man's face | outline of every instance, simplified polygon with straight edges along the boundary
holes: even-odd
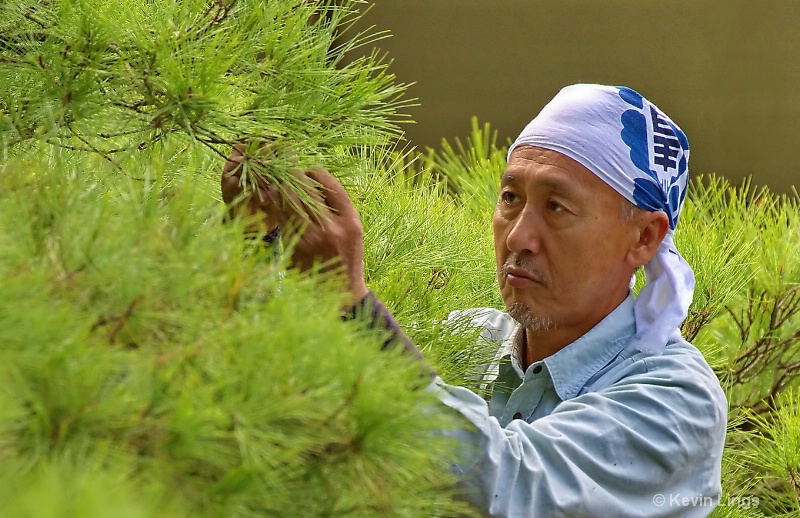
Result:
[[[493,226],[499,287],[508,311],[535,335],[555,331],[571,341],[588,331],[616,307],[627,294],[633,267],[626,262],[627,251],[636,240],[631,224],[621,218],[624,198],[578,162],[556,152],[524,145],[514,151],[501,178],[500,195],[493,219]]]

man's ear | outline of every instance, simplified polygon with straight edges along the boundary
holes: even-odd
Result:
[[[669,228],[669,222],[667,214],[662,211],[656,211],[652,212],[643,210],[638,212],[631,222],[635,231],[634,238],[635,240],[629,249],[626,259],[630,266],[634,268],[640,267],[649,262],[656,253]]]

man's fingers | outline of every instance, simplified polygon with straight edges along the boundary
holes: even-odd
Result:
[[[255,173],[252,168],[259,163],[252,160],[263,151],[268,152],[272,143],[268,141],[259,141],[257,150],[248,152],[248,146],[252,147],[255,144],[235,144],[232,148],[231,154],[225,163],[221,180],[221,187],[223,199],[226,203],[232,203],[246,199],[250,209],[258,209],[261,204],[265,203],[265,196],[263,191],[269,188],[269,182],[259,174]],[[249,193],[251,195],[243,198],[242,193]],[[247,167],[251,168],[246,176],[245,172]]]
[[[346,191],[340,182],[324,168],[312,168],[305,172],[308,177],[319,183],[323,187],[319,191],[323,195],[324,203],[338,214],[342,216],[350,216],[355,214],[355,209]]]
[[[285,227],[290,219],[290,215],[284,210],[284,204],[283,196],[278,186],[271,185],[261,189],[260,188],[258,194],[260,195],[259,204],[259,208],[266,213],[270,220],[274,221],[279,227]]]
[[[324,232],[326,224],[331,221],[332,212],[342,216],[357,215],[344,189],[338,181],[323,168],[314,168],[307,171],[293,168],[288,171],[294,177],[284,182],[274,184],[259,175],[248,176],[252,184],[245,185],[243,177],[248,148],[246,144],[238,144],[233,146],[232,152],[226,163],[221,181],[223,198],[225,202],[231,205],[231,213],[238,212],[248,216],[253,216],[260,212],[264,214],[265,223],[269,222],[286,229],[287,236],[301,228],[308,229],[308,224],[318,228]],[[269,142],[259,142],[257,153],[268,153],[273,151]]]
[[[226,161],[223,172],[225,176],[232,176],[233,174],[240,173],[241,165],[244,160],[244,152],[245,148],[243,144],[237,144],[233,146],[231,154]]]
[[[317,225],[322,226],[325,221],[329,219],[330,216],[321,187],[301,169],[291,168],[289,171],[295,179],[283,184],[281,195],[284,202],[284,210],[301,219],[310,221]]]
[[[284,217],[288,220],[293,220],[303,222],[307,222],[323,228],[325,222],[330,218],[329,210],[326,206],[323,198],[319,191],[313,187],[311,182],[303,175],[301,183],[291,188],[285,184],[281,186],[279,191],[275,191],[281,200],[281,207]],[[298,186],[311,200],[305,200],[296,193]]]
[[[258,202],[260,210],[266,213],[270,220],[275,221],[277,225],[283,228],[285,227],[287,235],[291,233],[292,229],[299,228],[309,221],[319,224],[307,204],[302,201],[301,198],[286,186],[271,185],[263,189],[259,189],[258,194],[262,196]]]

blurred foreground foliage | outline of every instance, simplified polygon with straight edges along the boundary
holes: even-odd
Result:
[[[140,516],[421,516],[454,514],[461,505],[449,497],[452,481],[446,471],[453,453],[440,432],[454,426],[420,387],[419,371],[406,358],[380,351],[381,337],[339,319],[336,279],[289,274],[260,243],[243,240],[243,222],[221,225],[223,207],[216,199],[218,162],[181,150],[176,155],[167,148],[141,162],[145,183],[119,175],[101,159],[72,151],[44,150],[33,160],[8,159],[0,169],[0,302],[0,400],[0,455],[6,468],[0,496],[4,516],[83,516]],[[470,273],[442,293],[446,300],[475,305],[482,292],[468,289]],[[429,306],[412,310],[413,289],[404,316],[426,323],[416,337],[444,332],[430,325]],[[412,283],[429,274],[430,264],[404,264],[399,281]],[[475,349],[450,331],[444,341],[455,353]],[[382,194],[398,205],[409,196],[400,183]],[[463,226],[438,240],[464,239],[470,229]],[[438,290],[415,298],[418,304],[436,302]],[[442,245],[433,241],[425,250],[434,258]],[[452,380],[462,367],[454,363],[449,376]]]
[[[453,478],[446,472],[454,451],[440,431],[457,426],[420,388],[419,371],[403,357],[378,351],[382,337],[339,319],[337,278],[287,272],[279,256],[242,236],[246,220],[220,224],[225,210],[218,198],[218,175],[232,143],[270,139],[281,153],[254,156],[248,165],[256,177],[293,184],[289,166],[326,165],[344,182],[364,220],[367,279],[446,381],[471,386],[493,350],[471,331],[442,324],[450,310],[502,304],[496,289],[490,219],[506,154],[489,127],[474,123],[470,139],[421,154],[392,151],[402,92],[376,54],[342,64],[346,52],[382,36],[378,33],[343,36],[361,2],[227,0],[167,2],[115,0],[7,0],[0,5],[0,246],[0,456],[4,464],[0,496],[3,517],[82,516],[452,516],[468,512],[453,496]],[[800,421],[797,393],[800,377],[800,205],[797,196],[783,196],[710,176],[694,180],[676,239],[697,277],[696,297],[682,332],[702,349],[730,394],[731,417],[724,469],[725,498],[714,516],[795,515],[800,512]]]

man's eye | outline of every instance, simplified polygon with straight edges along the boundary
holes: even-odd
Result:
[[[500,198],[503,203],[513,203],[517,201],[518,201],[518,196],[512,192],[506,191],[501,193]]]
[[[564,206],[559,203],[553,201],[549,201],[551,202],[548,202],[548,209],[553,212],[561,212],[565,210],[566,210]]]

